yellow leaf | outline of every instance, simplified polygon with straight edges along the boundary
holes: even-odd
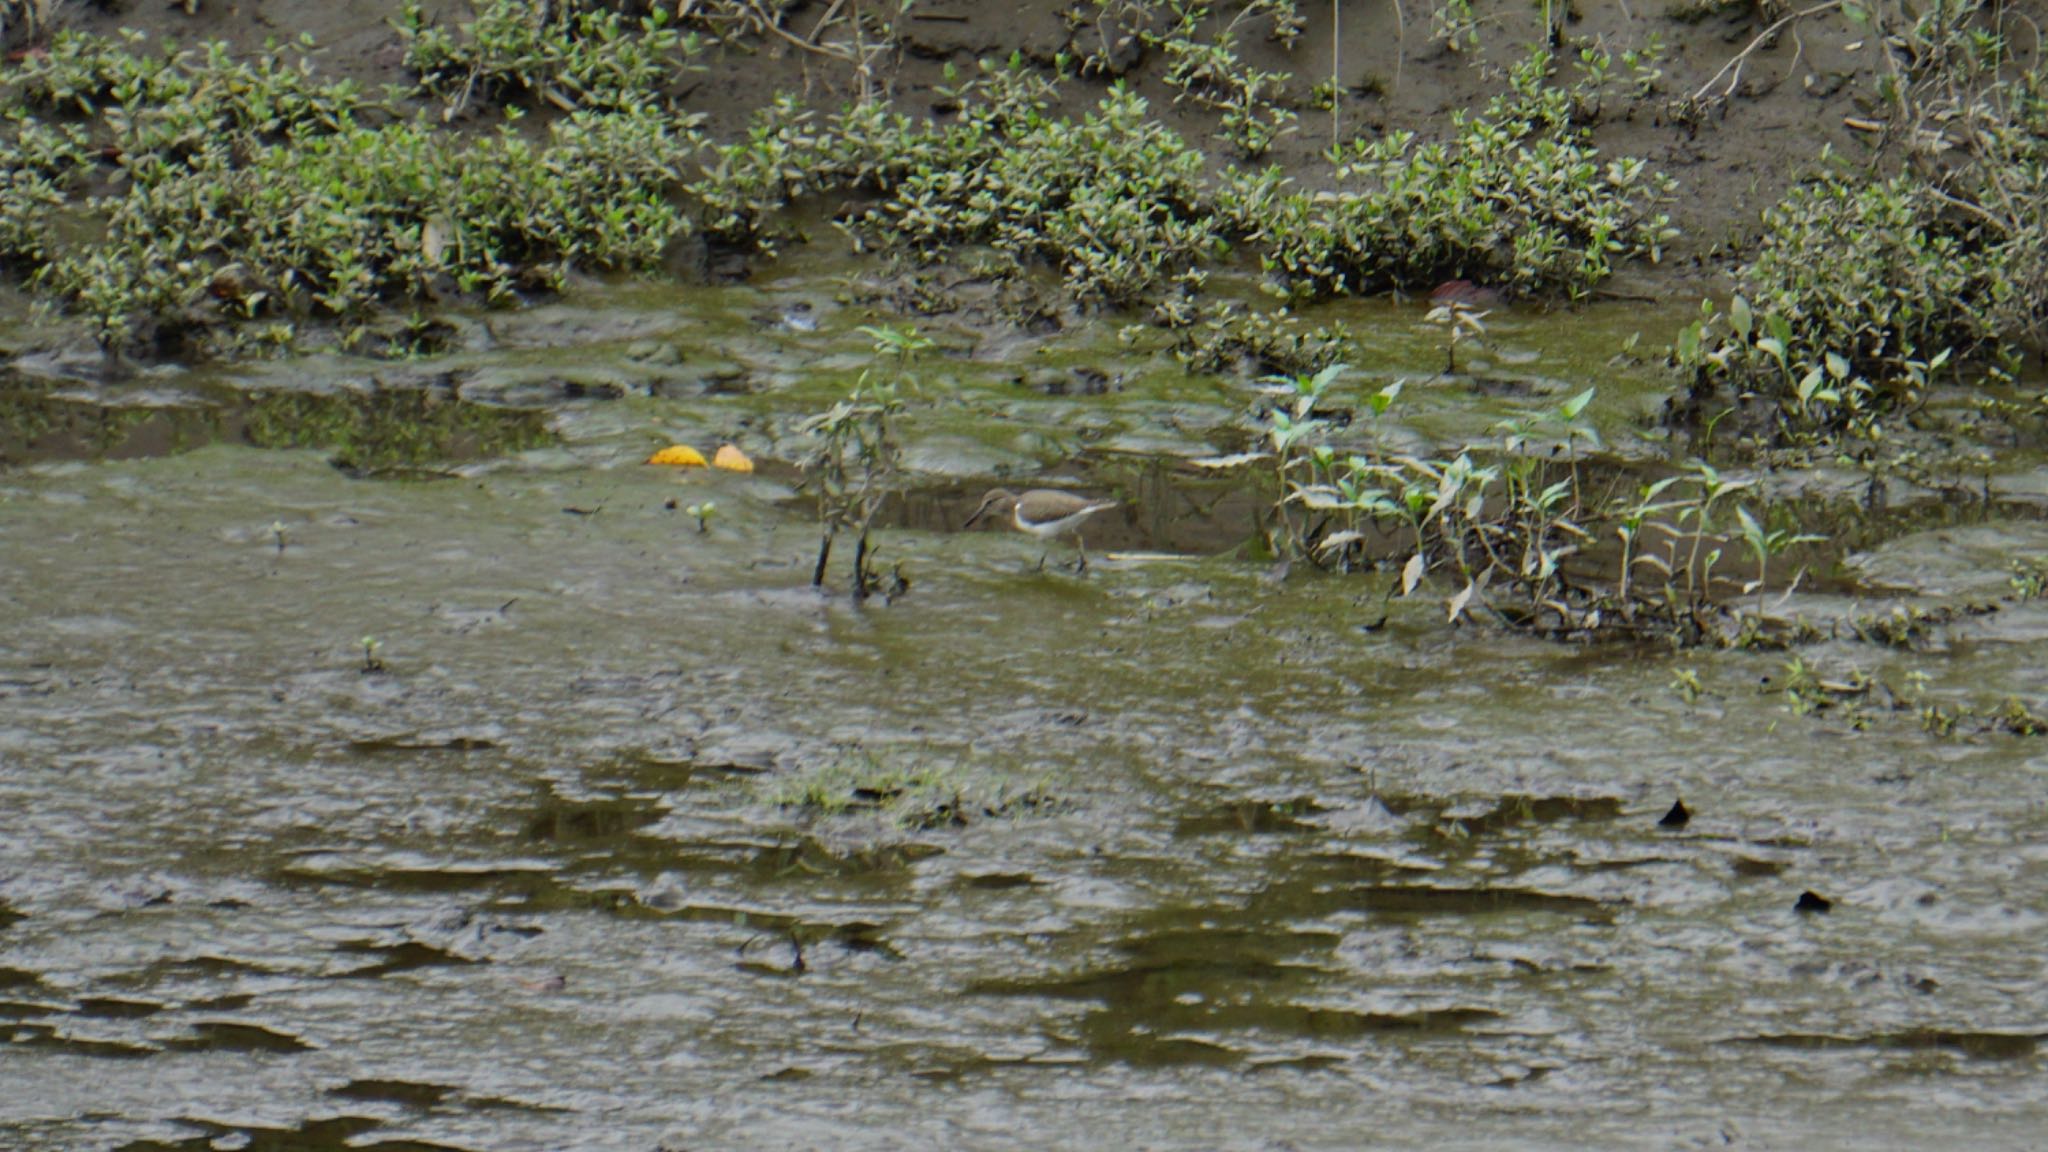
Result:
[[[649,464],[684,467],[704,467],[707,463],[703,455],[695,448],[685,445],[672,445],[657,452],[647,461]]]
[[[754,472],[753,462],[733,444],[724,444],[716,451],[712,462],[714,467],[744,473]]]

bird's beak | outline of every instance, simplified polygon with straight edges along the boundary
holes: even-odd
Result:
[[[976,510],[962,525],[963,530],[979,522],[988,512],[992,508],[1002,501],[1003,497],[999,495],[993,495],[984,499]]]

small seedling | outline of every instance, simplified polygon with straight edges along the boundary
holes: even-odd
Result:
[[[708,532],[709,523],[716,510],[715,502],[707,500],[685,507],[685,512],[696,519],[699,533],[702,534]]]
[[[1462,301],[1453,300],[1432,309],[1425,317],[1425,322],[1439,326],[1445,331],[1446,373],[1456,373],[1456,352],[1459,345],[1469,340],[1476,341],[1486,333],[1484,318],[1490,313],[1476,310]]]
[[[860,331],[871,338],[875,363],[864,370],[846,399],[803,423],[802,428],[817,444],[803,464],[805,486],[815,491],[821,527],[821,543],[812,578],[813,587],[822,587],[835,537],[843,528],[857,536],[851,585],[856,602],[883,588],[870,538],[878,512],[899,481],[903,448],[894,425],[905,409],[903,390],[917,391],[919,384],[911,368],[917,356],[934,345],[913,328],[861,327]]]
[[[269,529],[273,537],[277,553],[281,556],[288,545],[287,530],[281,521],[274,521]]]
[[[2008,581],[2014,596],[2022,601],[2041,599],[2048,588],[2048,564],[2028,559],[2019,559],[2011,562],[2011,574]]]
[[[382,642],[371,636],[364,636],[360,643],[363,661],[360,671],[363,675],[379,674],[386,671],[386,666],[379,653],[382,647]]]
[[[1695,705],[1704,693],[1704,689],[1696,669],[1690,668],[1681,668],[1675,672],[1670,687],[1677,692],[1687,705]]]

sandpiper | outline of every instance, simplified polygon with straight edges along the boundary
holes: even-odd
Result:
[[[1080,533],[1083,523],[1095,513],[1117,506],[1118,502],[1111,500],[1092,500],[1069,492],[1039,489],[1016,494],[1004,489],[994,489],[985,495],[976,511],[962,527],[970,527],[989,513],[1012,512],[1014,527],[1047,542],[1063,535],[1072,535],[1079,555],[1076,572],[1086,572],[1087,560]],[[1046,557],[1042,555],[1038,565],[1042,569]]]

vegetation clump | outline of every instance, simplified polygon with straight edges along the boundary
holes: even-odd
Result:
[[[1844,8],[1858,21],[1889,20],[1904,31],[1881,46],[1894,70],[1878,87],[1888,118],[1866,124],[1897,146],[1875,180],[1830,155],[1819,170],[1765,214],[1763,236],[1754,256],[1735,273],[1739,292],[1723,310],[1709,304],[1673,346],[1674,362],[1687,374],[1695,410],[1728,406],[1746,411],[1776,439],[1882,438],[1889,418],[1916,410],[1941,378],[1965,382],[2009,379],[2024,351],[2048,338],[2048,84],[2037,62],[2023,67],[2007,37],[2007,20],[1982,0],[1944,0],[1913,19],[1861,0]]]
[[[1412,132],[1396,132],[1332,150],[1339,177],[1354,184],[1332,194],[1280,193],[1275,183],[1240,184],[1232,213],[1245,224],[1266,265],[1297,299],[1433,286],[1451,278],[1478,279],[1516,293],[1582,295],[1612,274],[1616,260],[1639,257],[1655,261],[1676,233],[1659,207],[1676,187],[1639,157],[1602,161],[1574,117],[1575,91],[1551,83],[1552,58],[1540,49],[1526,56],[1511,72],[1510,89],[1476,116],[1456,112],[1451,139],[1424,143]]]
[[[954,763],[904,762],[883,758],[865,749],[855,748],[768,784],[762,795],[768,803],[815,817],[832,817],[861,812],[877,812],[906,829],[925,830],[956,827],[1053,807],[1057,803],[1042,785],[1019,786],[990,779]]]
[[[839,222],[856,243],[927,264],[963,258],[1019,283],[1052,269],[1072,305],[1149,311],[1161,325],[1189,328],[1208,272],[1246,254],[1260,259],[1282,294],[1299,297],[1431,286],[1446,274],[1493,279],[1513,291],[1580,293],[1629,255],[1655,256],[1665,228],[1653,205],[1667,186],[1639,161],[1598,162],[1569,120],[1580,99],[1533,62],[1516,72],[1515,93],[1433,145],[1396,135],[1331,154],[1366,189],[1327,196],[1296,191],[1280,172],[1216,164],[1121,82],[1081,115],[1056,114],[1070,60],[1043,72],[1015,59],[943,88],[933,117],[906,115],[864,82],[859,97],[826,115],[787,95],[761,110],[743,138],[712,144],[670,94],[702,49],[689,23],[720,36],[788,36],[781,23],[749,5],[700,5],[633,18],[596,3],[477,0],[474,18],[451,30],[411,4],[396,23],[417,85],[373,94],[315,75],[309,41],[239,60],[220,42],[189,50],[63,33],[15,70],[0,152],[0,259],[87,321],[109,352],[289,345],[303,320],[339,321],[345,346],[379,306],[458,294],[498,303],[562,287],[576,270],[649,269],[676,240],[694,234],[721,248],[773,254],[784,208],[820,193],[859,198]],[[1255,156],[1292,125],[1280,75],[1245,65],[1239,39],[1255,25],[1284,45],[1302,26],[1291,2],[1264,0],[1222,14],[1191,0],[1101,6],[1161,51],[1175,97],[1213,111],[1241,158]],[[1250,335],[1236,344],[1268,369],[1325,364],[1341,353],[1333,340]],[[503,105],[503,123],[456,128],[451,122],[482,98]],[[856,16],[848,55],[871,80],[870,23]],[[1230,357],[1195,347],[1193,360]]]
[[[1176,330],[1173,354],[1191,372],[1218,373],[1248,369],[1251,375],[1312,375],[1338,364],[1356,351],[1355,343],[1340,324],[1310,325],[1284,307],[1271,310],[1250,309],[1228,302],[1206,316],[1169,319],[1166,324]]]
[[[418,0],[411,0],[395,24],[405,44],[405,65],[419,76],[422,87],[445,101],[449,117],[467,107],[474,98],[544,102],[564,110],[589,109],[627,111],[644,105],[670,85],[702,49],[697,37],[674,28],[667,8],[654,5],[637,23],[610,9],[569,2],[556,4],[531,0],[487,0],[471,22],[454,31],[428,21]]]
[[[814,440],[814,449],[802,460],[803,484],[814,494],[822,533],[811,584],[822,588],[835,542],[841,531],[852,532],[857,542],[849,590],[856,603],[878,592],[891,601],[910,587],[899,565],[886,583],[879,571],[871,535],[876,518],[899,480],[903,449],[897,426],[905,407],[903,391],[918,387],[910,369],[916,357],[933,345],[913,329],[863,328],[873,340],[877,364],[864,371],[845,399],[805,421],[801,429]]]
[[[1483,612],[1509,627],[1555,637],[1636,636],[1678,643],[1748,645],[1771,639],[1765,593],[1773,584],[1773,563],[1799,545],[1818,542],[1741,495],[1752,486],[1699,461],[1674,474],[1642,483],[1597,482],[1585,453],[1600,441],[1583,416],[1594,395],[1591,388],[1534,417],[1502,422],[1493,441],[1434,456],[1383,449],[1373,427],[1399,400],[1399,382],[1368,396],[1343,445],[1328,415],[1342,365],[1311,375],[1267,379],[1276,401],[1266,418],[1266,443],[1280,489],[1268,537],[1275,554],[1338,569],[1394,564],[1400,571],[1388,594],[1413,595],[1432,572],[1447,575],[1456,591],[1445,602],[1450,622]]]
[[[689,220],[673,200],[679,166],[700,145],[692,122],[652,108],[577,113],[551,123],[538,139],[510,121],[494,132],[459,138],[364,97],[350,81],[316,81],[300,45],[295,56],[274,46],[254,61],[235,61],[218,42],[193,51],[145,52],[136,36],[119,43],[65,33],[13,77],[23,100],[0,155],[0,257],[90,321],[103,348],[177,350],[227,320],[275,319],[274,339],[289,342],[294,321],[309,316],[347,321],[345,342],[381,302],[458,291],[500,301],[523,289],[558,289],[573,269],[650,267]],[[58,244],[58,221],[79,211],[102,222],[97,236]],[[28,109],[63,118],[51,124]]]
[[[1410,133],[1354,144],[1336,155],[1340,176],[1360,178],[1366,189],[1335,194],[1294,191],[1280,171],[1225,167],[1212,176],[1206,156],[1152,116],[1147,101],[1119,83],[1078,121],[1051,114],[1056,81],[1032,73],[1014,59],[948,91],[951,120],[916,121],[874,106],[851,106],[823,123],[791,100],[764,111],[744,141],[722,147],[695,190],[709,208],[706,231],[725,244],[760,245],[774,212],[807,192],[860,191],[880,198],[846,225],[859,242],[937,261],[967,245],[992,250],[1019,272],[1050,265],[1076,303],[1124,307],[1157,301],[1166,319],[1186,318],[1170,291],[1192,292],[1234,250],[1254,253],[1286,295],[1302,298],[1432,286],[1453,275],[1487,279],[1513,291],[1583,293],[1610,274],[1617,259],[1658,256],[1673,232],[1657,208],[1671,184],[1636,158],[1601,163],[1571,119],[1575,95],[1549,84],[1549,68],[1534,56],[1515,72],[1515,91],[1477,118],[1457,117],[1453,139],[1421,146]]]

